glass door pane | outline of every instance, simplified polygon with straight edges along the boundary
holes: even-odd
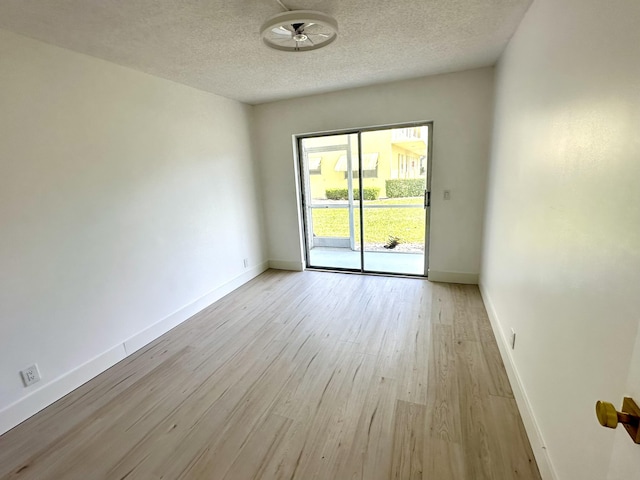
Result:
[[[359,193],[358,148],[358,133],[352,134],[328,135],[300,139],[299,148],[304,176],[304,210],[306,229],[307,262],[309,266],[337,269],[345,269],[361,271],[361,257],[359,245],[359,221],[358,198]]]
[[[365,132],[361,134],[363,191],[364,271],[420,275],[425,273],[426,220],[425,197],[428,163],[428,147],[429,135],[428,126],[393,128]]]

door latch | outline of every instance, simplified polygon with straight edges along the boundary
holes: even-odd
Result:
[[[430,207],[431,196],[431,192],[427,190],[425,190],[424,199],[424,207],[425,209],[429,207]]]

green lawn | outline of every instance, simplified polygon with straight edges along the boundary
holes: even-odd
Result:
[[[425,210],[421,208],[377,208],[369,209],[365,208],[364,213],[365,243],[386,243],[390,236],[399,237],[402,243],[418,243],[423,244],[425,239]],[[327,237],[349,237],[348,208],[328,208],[326,209],[313,209],[313,232],[316,236]],[[407,204],[413,204],[423,207],[423,197],[412,197],[410,198],[397,198],[372,201],[365,201],[364,205]],[[355,219],[356,241],[359,241],[359,209],[355,209],[354,213]]]

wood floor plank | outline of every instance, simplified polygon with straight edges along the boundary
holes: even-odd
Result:
[[[418,317],[415,304],[402,303],[398,305],[398,314],[402,319],[412,319],[408,322],[405,320],[401,323],[402,327],[402,335],[398,337],[398,351],[402,353],[396,366],[396,375],[399,380],[399,399],[412,403],[427,404],[428,373],[431,338],[431,326],[428,321],[422,320]]]
[[[473,477],[467,475],[466,470],[466,464],[463,446],[459,443],[449,441],[430,437],[425,440],[424,453],[424,480],[473,480]]]
[[[370,383],[356,428],[354,438],[350,445],[344,450],[349,452],[341,457],[334,470],[336,472],[333,478],[383,480],[388,478],[391,470],[393,439],[394,416],[397,393],[397,380],[380,377],[375,377]]]
[[[357,353],[350,353],[335,371],[326,387],[318,398],[314,413],[309,417],[309,432],[300,453],[300,466],[296,471],[296,478],[335,478],[332,472],[336,469],[340,462],[340,457],[346,453],[356,434],[357,423],[354,421],[361,411],[365,402],[366,388],[372,380],[373,371],[375,364],[370,361],[370,356]]]
[[[425,438],[426,406],[409,402],[398,400],[396,406],[394,430],[393,455],[391,478],[395,480],[421,480],[423,476],[425,454],[424,450]]]
[[[487,371],[490,379],[489,392],[491,395],[500,396],[508,398],[513,398],[513,394],[507,375],[506,371],[497,346],[494,341],[490,343],[483,342],[482,352],[487,365]]]
[[[528,479],[539,478],[539,473],[530,444],[525,434],[521,419],[517,412],[517,407],[514,399],[495,396],[489,396],[489,409],[492,421],[490,425],[490,437],[491,449],[496,460],[500,465],[496,467],[496,471],[502,470],[500,478],[509,479]],[[501,438],[509,438],[512,443],[513,450],[524,452],[524,455],[513,455],[510,450],[506,450],[500,444]]]
[[[540,480],[539,475],[478,290],[475,286],[436,284],[416,279],[309,272],[285,272],[270,270],[233,292],[9,432],[0,437],[0,479],[184,480],[317,479]]]
[[[474,305],[471,298],[477,294],[477,287],[469,285],[452,285],[450,292],[453,298],[454,313],[453,316],[454,334],[457,341],[481,341],[479,323],[475,316]]]
[[[438,439],[453,443],[461,441],[460,434],[461,430],[459,405],[460,401],[458,390],[458,378],[452,326],[441,324],[433,324],[432,329],[432,341],[429,364],[427,407],[427,422],[426,427],[431,438]]]
[[[253,479],[263,478],[267,464],[267,460],[271,458],[281,442],[285,438],[293,420],[276,415],[268,415],[266,419],[250,437],[238,453],[238,454],[223,480]]]
[[[432,292],[430,296],[432,297],[431,303],[430,320],[432,324],[438,324],[453,325],[453,321],[455,312],[455,308],[452,291],[452,286],[448,284],[436,283],[432,283],[431,288]]]
[[[458,382],[460,398],[461,437],[464,450],[468,477],[477,480],[496,480],[493,470],[489,438],[490,432],[488,428],[490,417],[487,412],[488,387],[484,361],[482,355],[480,342],[470,341],[460,341],[456,346],[456,362],[460,367],[458,371],[459,377]]]

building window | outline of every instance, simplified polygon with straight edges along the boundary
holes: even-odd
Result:
[[[376,178],[378,175],[378,153],[366,153],[362,155],[362,178]],[[341,155],[336,164],[335,171],[343,171],[346,179],[347,177],[347,159],[346,155]],[[357,157],[352,157],[352,168],[354,172],[354,176],[357,176],[357,171],[358,167],[357,162]]]
[[[418,157],[411,155],[398,154],[398,178],[406,179],[409,178],[419,178],[422,173],[424,172],[424,168],[422,166],[421,161]]]

